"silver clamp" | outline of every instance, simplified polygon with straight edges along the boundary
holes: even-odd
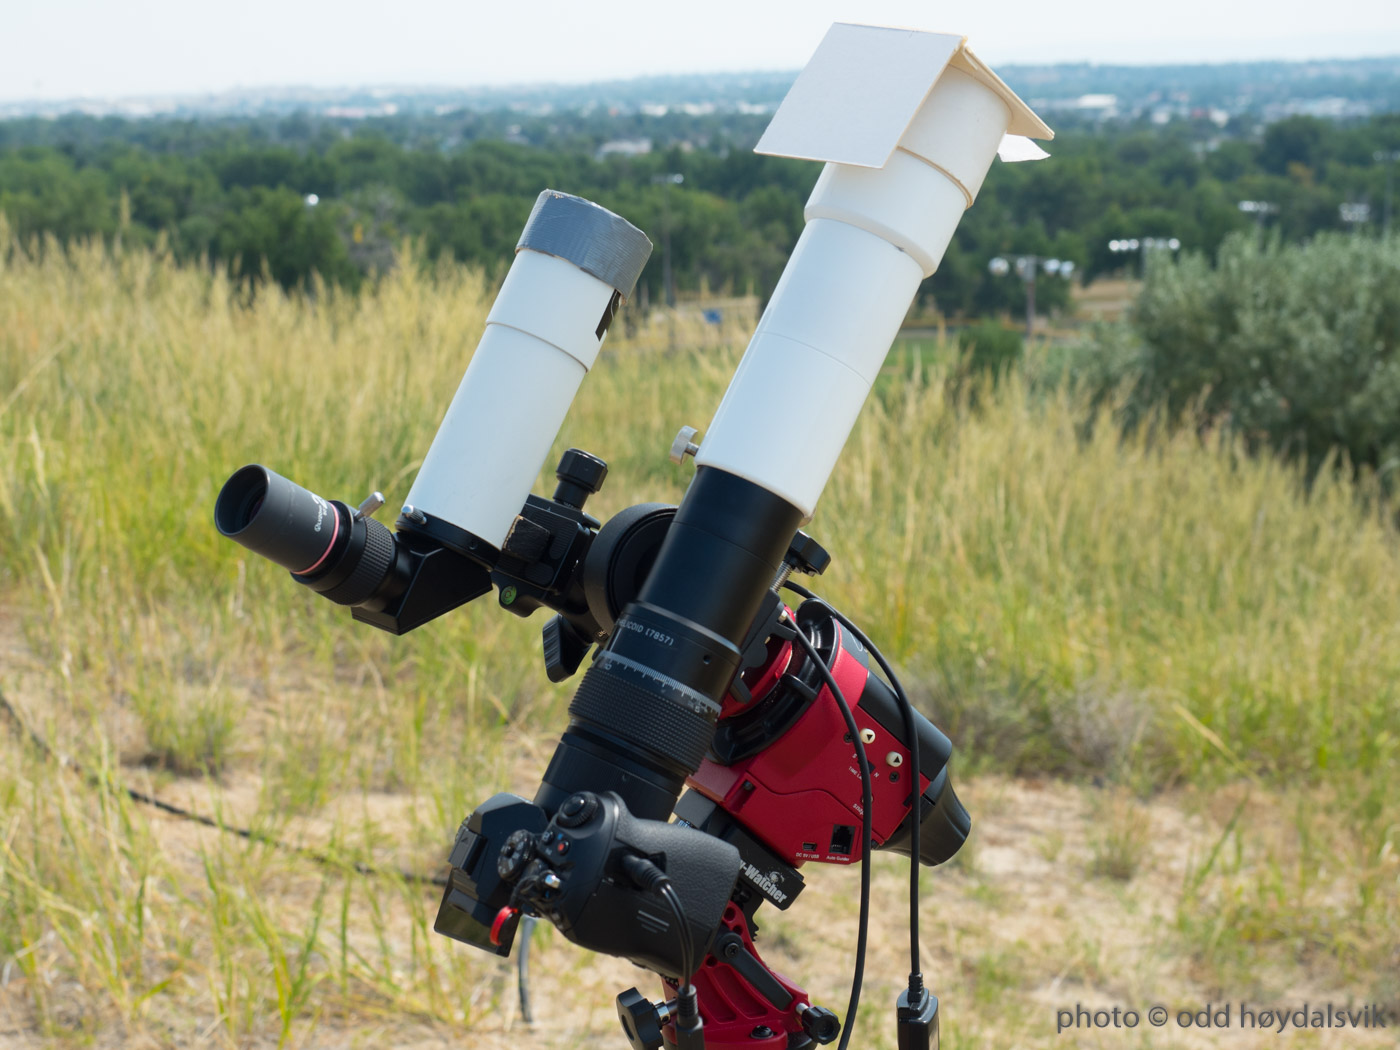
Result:
[[[682,426],[678,432],[671,446],[669,455],[672,462],[678,465],[682,464],[686,456],[695,456],[699,450],[699,445],[692,441],[698,432],[696,428],[689,426]]]
[[[385,504],[385,496],[380,491],[372,491],[361,503],[354,512],[352,516],[353,520],[360,520],[371,516]]]

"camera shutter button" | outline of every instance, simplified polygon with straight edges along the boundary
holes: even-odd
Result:
[[[581,793],[569,797],[561,806],[555,816],[555,822],[559,827],[568,828],[578,827],[588,822],[598,810],[598,801],[594,795]]]

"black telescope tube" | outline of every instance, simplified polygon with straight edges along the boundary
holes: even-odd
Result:
[[[695,771],[711,744],[722,699],[740,665],[740,645],[771,586],[803,513],[765,488],[717,468],[701,467],[682,501],[639,597],[622,611],[610,638],[585,674],[569,710],[571,718],[534,801],[551,813],[570,795],[581,790],[618,792],[635,816],[664,820],[670,813],[688,775]]]
[[[215,505],[215,523],[221,534],[299,576],[310,576],[334,563],[351,539],[348,517],[336,505],[259,464],[251,464],[237,470],[223,486]]]

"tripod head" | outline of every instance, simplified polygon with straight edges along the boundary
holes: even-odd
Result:
[[[677,438],[698,469],[680,505],[638,504],[601,523],[584,506],[608,475],[605,462],[577,448],[564,453],[551,499],[528,493],[561,421],[652,247],[637,228],[595,204],[547,189],[538,199],[478,346],[391,532],[371,517],[379,494],[358,506],[323,499],[256,463],[235,472],[219,495],[214,516],[221,533],[287,568],[295,580],[352,609],[353,618],[399,635],[495,589],[502,608],[522,616],[545,607],[544,656],[550,680],[568,679],[595,647],[569,709],[570,718],[532,800],[500,793],[475,808],[458,830],[435,930],[496,955],[508,954],[522,914],[544,917],[581,947],[625,957],[661,975],[662,1002],[624,992],[618,1010],[631,1045],[790,1050],[838,1038],[837,1018],[763,963],[754,944],[758,906],[790,907],[802,889],[804,863],[864,863],[871,848],[903,853],[916,865],[942,863],[959,849],[971,825],[949,782],[950,741],[908,703],[888,666],[851,622],[814,597],[792,609],[778,594],[793,572],[820,573],[830,557],[803,531],[920,281],[932,273],[1008,132],[1050,137],[1049,129],[955,36],[837,24],[832,29],[760,141],[759,151],[826,161],[806,209],[807,225],[702,444]],[[910,984],[898,1007],[901,1049],[936,1042],[937,1002],[923,986],[915,949]],[[780,390],[822,418],[797,450],[773,401]],[[522,426],[502,392],[526,379],[531,388],[530,426]],[[868,903],[868,867],[862,864],[862,915]]]

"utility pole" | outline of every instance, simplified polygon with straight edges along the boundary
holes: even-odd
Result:
[[[1362,225],[1370,221],[1370,204],[1365,202],[1345,202],[1339,205],[1339,214],[1341,221],[1350,227],[1354,236],[1360,234]]]
[[[1006,276],[1014,268],[1017,275],[1023,282],[1026,292],[1026,340],[1030,340],[1034,333],[1035,321],[1035,290],[1037,271],[1043,268],[1047,274],[1067,279],[1071,277],[1075,268],[1072,260],[1042,259],[1031,254],[1015,257],[1014,263],[1003,257],[996,257],[989,261],[988,270],[994,277]]]
[[[1382,237],[1388,236],[1391,230],[1392,214],[1392,196],[1393,174],[1396,161],[1400,161],[1400,150],[1378,151],[1373,153],[1374,162],[1386,164],[1386,174],[1382,228]]]
[[[1279,208],[1277,202],[1250,200],[1243,200],[1238,202],[1237,207],[1240,212],[1254,216],[1257,230],[1263,231],[1267,217],[1278,214]]]
[[[663,224],[662,235],[663,291],[668,312],[668,350],[673,353],[676,349],[675,324],[675,293],[671,254],[671,226],[670,189],[673,184],[683,184],[684,176],[680,173],[667,173],[652,177],[653,184],[660,183],[663,187]]]
[[[1142,237],[1111,240],[1108,244],[1109,250],[1116,255],[1123,253],[1139,253],[1139,277],[1145,277],[1148,253],[1155,251],[1166,251],[1175,252],[1180,249],[1181,243],[1177,237]]]

